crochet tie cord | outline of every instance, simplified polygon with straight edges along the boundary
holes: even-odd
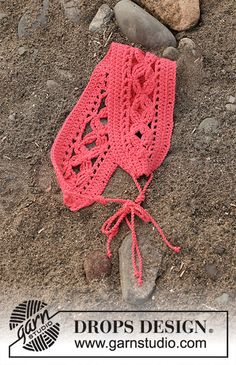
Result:
[[[151,222],[159,233],[166,245],[176,252],[180,251],[179,247],[172,246],[165,236],[159,225],[154,219],[141,205],[145,198],[145,193],[153,177],[153,171],[161,165],[169,149],[173,125],[173,113],[175,96],[176,66],[175,62],[157,57],[149,52],[145,53],[138,49],[127,45],[112,43],[108,52],[103,59],[95,68],[88,84],[78,102],[65,121],[54,142],[51,152],[51,158],[59,184],[63,192],[64,202],[73,212],[97,202],[103,204],[107,204],[112,202],[122,204],[117,212],[103,224],[102,231],[107,237],[107,256],[111,257],[110,245],[113,238],[117,235],[121,222],[125,220],[132,233],[132,265],[139,284],[142,285],[142,259],[135,230],[135,215],[145,222]],[[139,192],[138,196],[134,201],[117,198],[108,198],[101,196],[117,166],[123,168],[133,179]],[[143,189],[137,180],[144,175],[149,178]]]

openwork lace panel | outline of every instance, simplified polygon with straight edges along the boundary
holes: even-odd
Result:
[[[141,205],[145,198],[145,193],[153,177],[153,171],[160,166],[169,150],[173,126],[173,113],[175,97],[176,67],[175,62],[160,58],[150,53],[145,53],[138,49],[122,44],[112,43],[106,56],[96,67],[87,86],[76,105],[65,121],[54,142],[51,152],[51,157],[64,198],[64,202],[73,212],[97,202],[104,204],[115,202],[121,205],[119,210],[103,224],[102,231],[107,237],[107,256],[111,256],[110,244],[113,238],[117,235],[121,222],[125,220],[132,233],[132,263],[135,275],[138,279],[139,284],[142,284],[142,258],[135,230],[135,215],[146,222],[151,222],[155,226],[165,243],[177,253],[181,248],[172,246],[155,220]],[[138,195],[135,201],[118,198],[107,198],[102,195],[112,175],[118,166],[131,175],[138,190]],[[143,189],[137,179],[144,175],[148,178],[146,184]]]

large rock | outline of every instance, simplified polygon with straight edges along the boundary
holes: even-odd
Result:
[[[119,250],[119,257],[120,275],[122,294],[123,299],[128,303],[138,305],[143,303],[147,301],[151,296],[156,286],[156,280],[159,275],[160,271],[160,266],[162,259],[162,255],[161,251],[159,251],[154,242],[152,242],[149,236],[139,235],[138,238],[140,250],[142,255],[143,263],[143,282],[142,287],[138,285],[137,279],[134,275],[131,256],[132,254],[131,248],[132,246],[132,237],[129,233],[125,238]]]
[[[139,43],[148,48],[153,49],[171,46],[176,47],[176,42],[175,38],[171,32],[162,24],[156,19],[148,13],[143,9],[131,1],[127,0],[120,0],[116,5],[114,9],[117,22],[121,30],[132,42]]]
[[[179,31],[187,30],[197,24],[199,20],[200,16],[200,9],[199,0],[158,0],[160,1],[154,0],[139,0],[138,2],[149,10],[153,14],[157,17],[164,23],[174,30]]]

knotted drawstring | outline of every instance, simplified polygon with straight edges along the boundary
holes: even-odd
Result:
[[[136,185],[139,191],[139,194],[135,201],[120,199],[101,198],[100,203],[106,204],[107,203],[113,202],[122,204],[121,208],[117,209],[119,210],[106,220],[102,227],[102,232],[108,237],[107,244],[107,256],[110,257],[112,256],[111,250],[110,248],[112,239],[118,234],[120,225],[124,218],[132,234],[132,263],[134,271],[134,275],[137,277],[139,285],[142,285],[142,256],[139,247],[136,233],[135,228],[135,216],[138,216],[142,221],[147,222],[151,222],[155,228],[156,228],[165,244],[175,252],[177,253],[180,252],[180,247],[173,246],[167,239],[163,231],[159,225],[154,219],[141,205],[145,198],[145,193],[153,177],[153,174],[151,174],[148,180],[143,189],[142,189],[137,180],[134,179]],[[130,213],[130,221],[128,216]],[[136,257],[138,260],[138,266],[137,263]]]

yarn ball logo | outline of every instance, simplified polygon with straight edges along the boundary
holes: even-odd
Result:
[[[36,352],[43,351],[47,349],[53,345],[56,341],[59,335],[60,327],[59,323],[53,323],[49,316],[46,303],[36,300],[28,300],[30,301],[25,301],[20,304],[12,311],[9,323],[10,330],[17,328],[17,332],[18,340],[23,340],[23,348],[27,350]]]

